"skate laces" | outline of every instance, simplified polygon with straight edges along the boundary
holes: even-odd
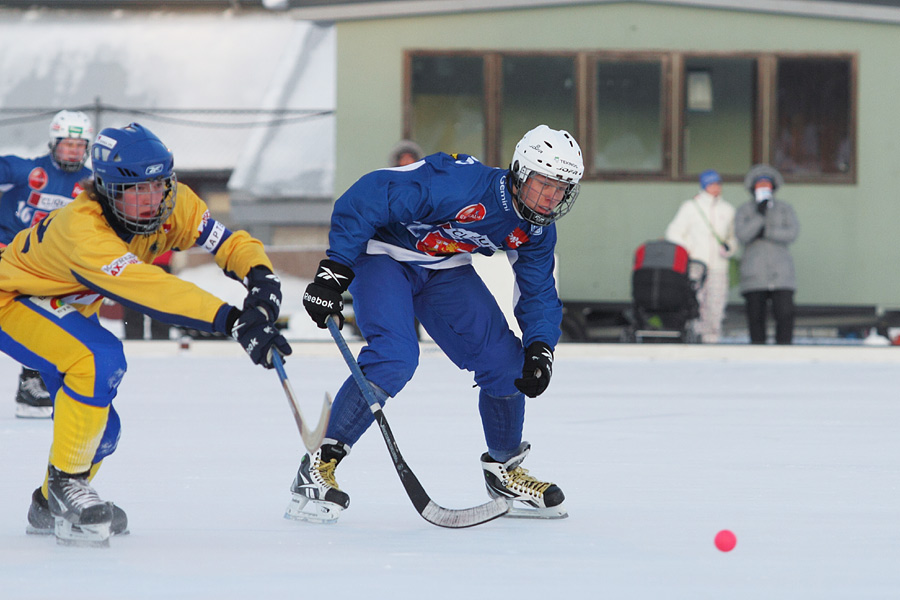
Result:
[[[25,376],[22,381],[22,388],[28,393],[37,399],[49,399],[49,392],[45,389],[43,384],[39,377]]]
[[[335,489],[340,490],[335,478],[335,470],[337,466],[337,459],[331,459],[330,461],[326,462],[319,460],[319,464],[315,466],[315,469],[326,485]]]
[[[509,481],[509,487],[517,488],[517,490],[526,491],[542,495],[553,483],[541,481],[529,475],[527,469],[520,467],[508,471]]]
[[[81,509],[103,503],[96,491],[84,480],[73,478],[67,478],[62,481],[60,486],[65,496],[65,502],[74,508]]]

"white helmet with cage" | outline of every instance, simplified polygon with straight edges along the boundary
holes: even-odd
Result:
[[[94,130],[89,117],[81,111],[62,110],[55,115],[49,126],[49,145],[51,157],[58,167],[64,171],[72,173],[79,171],[84,165],[88,157],[89,147],[94,135]],[[85,140],[84,152],[78,159],[74,160],[60,157],[57,152],[58,144],[65,139]]]
[[[570,210],[580,190],[579,182],[584,172],[582,152],[576,140],[566,130],[555,130],[545,125],[540,125],[530,131],[517,143],[510,166],[510,174],[513,184],[512,193],[516,209],[526,221],[539,226],[549,225],[560,218]],[[553,187],[557,190],[555,200],[546,202],[540,198],[553,193]],[[528,190],[537,183],[544,187],[535,191]]]

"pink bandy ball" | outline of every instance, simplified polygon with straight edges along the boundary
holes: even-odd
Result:
[[[735,548],[737,542],[736,537],[730,530],[722,530],[716,534],[714,542],[717,549],[723,552],[728,552]]]

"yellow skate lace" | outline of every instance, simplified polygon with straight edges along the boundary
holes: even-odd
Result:
[[[518,488],[517,490],[533,492],[541,495],[553,484],[549,482],[544,482],[536,479],[528,474],[528,470],[521,467],[518,467],[508,472],[509,478],[509,487]]]
[[[327,462],[320,462],[320,464],[315,467],[323,480],[327,485],[335,489],[340,490],[335,478],[335,470],[337,466],[337,459],[333,459]]]

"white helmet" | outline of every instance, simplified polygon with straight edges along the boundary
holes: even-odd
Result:
[[[68,172],[77,172],[83,167],[88,156],[90,144],[94,136],[94,129],[88,116],[84,112],[63,110],[55,115],[50,124],[49,131],[49,146],[52,159],[61,170]],[[84,153],[80,160],[75,161],[60,159],[57,155],[56,150],[60,140],[68,139],[86,140],[86,145]]]
[[[568,212],[571,208],[580,190],[579,182],[584,172],[584,167],[582,153],[576,140],[565,130],[555,130],[545,125],[540,125],[530,131],[517,143],[510,166],[510,172],[515,188],[512,193],[517,210],[526,221],[539,226],[549,225]],[[521,192],[531,174],[538,174],[552,180],[563,182],[567,185],[563,199],[549,212],[536,211],[534,206],[528,206],[521,197]]]

